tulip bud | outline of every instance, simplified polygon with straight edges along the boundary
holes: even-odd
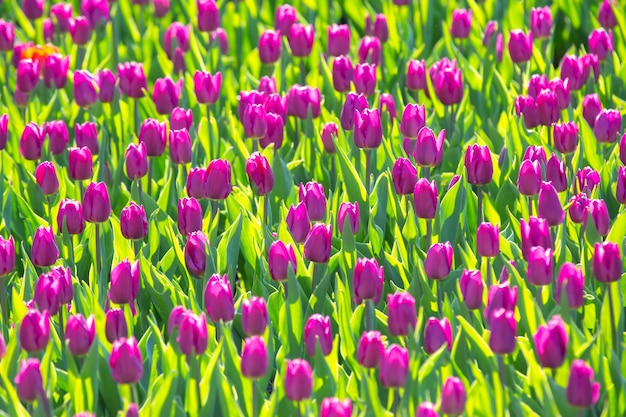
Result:
[[[387,349],[380,366],[380,376],[382,384],[387,388],[404,388],[408,373],[409,361],[409,357],[408,350],[392,343]]]
[[[193,275],[200,278],[204,276],[206,265],[206,257],[209,244],[208,240],[201,230],[200,230],[189,233],[188,240],[185,247],[185,261],[188,271]]]
[[[148,234],[148,227],[146,213],[144,207],[131,202],[128,206],[123,209],[120,214],[120,225],[122,234],[126,239],[133,240],[142,240]]]
[[[552,249],[553,245],[547,221],[544,219],[531,216],[527,222],[523,219],[520,220],[522,251],[523,256],[525,260],[528,260],[531,248],[535,246],[540,246],[546,249]]]
[[[13,237],[10,235],[8,239],[4,239],[4,237],[0,236],[0,279],[11,273],[15,268],[15,245]]]
[[[384,271],[383,267],[378,265],[377,261],[374,259],[359,258],[356,263],[353,275],[355,298],[359,304],[362,300],[373,300],[374,304],[378,304],[381,296],[384,284]]]
[[[179,107],[175,107],[172,111],[170,118],[170,139],[172,131],[181,130],[189,131],[193,124],[193,114],[191,109],[184,109]]]
[[[202,32],[212,32],[220,27],[220,12],[215,1],[213,0],[197,0],[198,12],[198,30]]]
[[[141,178],[147,174],[148,168],[148,158],[146,145],[143,141],[138,144],[130,143],[127,148],[125,155],[125,165],[127,177],[132,180],[139,178]]]
[[[253,296],[249,299],[244,299],[242,306],[242,327],[245,334],[249,336],[260,335],[261,337],[264,333],[268,323],[268,317],[267,306],[264,298]]]
[[[21,136],[19,145],[21,154],[24,159],[35,161],[41,158],[41,152],[45,138],[45,131],[34,122],[30,122],[25,126]]]
[[[262,76],[259,81],[258,91],[268,96],[278,93],[277,92],[276,80],[271,76]]]
[[[499,245],[499,226],[488,223],[481,223],[477,229],[476,236],[477,252],[479,256],[495,258],[500,252]]]
[[[449,352],[452,346],[452,330],[448,319],[444,317],[440,320],[432,317],[427,320],[424,330],[424,348],[427,354],[432,354],[438,351],[440,347],[446,344]]]
[[[533,162],[537,162],[541,164],[541,165],[545,165],[547,160],[545,150],[542,146],[529,146],[526,150],[522,159],[523,160],[529,160]]]
[[[355,122],[354,127],[354,141],[356,146],[361,149],[376,149],[381,145],[383,133],[382,130],[382,125],[378,109],[367,109],[367,108],[362,111],[355,111],[354,118]]]
[[[343,402],[337,398],[325,398],[321,404],[320,413],[320,417],[350,417],[352,414],[352,404],[351,400],[347,397]]]
[[[607,56],[613,52],[613,43],[612,32],[608,32],[602,28],[598,28],[591,32],[588,37],[589,51],[596,55],[600,61],[606,60]]]
[[[443,157],[443,143],[444,145],[446,130],[442,129],[437,137],[435,137],[434,132],[426,126],[419,131],[413,151],[413,155],[417,165],[424,167],[434,167],[440,164]]]
[[[145,74],[143,68],[142,63],[128,62],[126,63],[120,63],[118,66],[119,88],[123,94],[131,98],[140,99],[144,97],[144,93],[143,90],[147,90],[147,83]]]
[[[48,161],[45,161],[37,166],[35,173],[36,180],[43,194],[47,196],[53,195],[57,193],[59,188],[59,181],[57,176],[56,169],[53,163]]]
[[[560,113],[556,93],[548,89],[545,89],[540,92],[535,101],[537,108],[538,122],[544,126],[550,126],[558,121]]]
[[[472,12],[464,9],[455,9],[452,14],[452,21],[450,31],[451,36],[454,38],[464,39],[469,37],[469,34],[471,29],[472,17]]]
[[[225,322],[232,321],[234,317],[234,306],[233,295],[230,283],[226,275],[221,276],[218,274],[214,274],[210,278],[206,286],[204,295],[205,305],[210,319],[215,323],[221,321]]]
[[[515,104],[516,113],[518,116],[523,115],[524,124],[527,129],[531,129],[536,127],[540,125],[539,119],[538,108],[537,104],[532,97],[525,97],[521,96],[516,99]]]
[[[339,56],[333,60],[332,73],[333,84],[333,88],[337,91],[342,93],[350,91],[351,83],[354,78],[354,69],[349,57],[345,56]]]
[[[83,200],[83,209],[85,220],[91,223],[101,223],[105,222],[109,219],[111,212],[111,205],[108,190],[106,185],[103,181],[98,183],[90,183],[87,188]]]
[[[336,149],[334,143],[335,138],[336,138],[338,133],[338,129],[337,125],[333,122],[329,122],[324,125],[322,130],[321,137],[324,148],[327,153],[332,154],[336,153]]]
[[[463,89],[462,74],[460,70],[455,66],[442,66],[439,71],[434,71],[436,76],[431,75],[433,82],[435,93],[440,102],[446,106],[460,103],[464,94]]]
[[[581,170],[578,170],[576,175],[577,179],[576,183],[577,189],[581,192],[591,195],[596,187],[600,182],[600,176],[598,172],[589,167],[585,167]]]
[[[542,247],[531,247],[528,260],[527,275],[528,282],[531,284],[540,286],[549,285],[552,280],[553,267],[554,263],[553,253],[551,249],[545,249]]]
[[[314,39],[314,30],[312,25],[305,26],[299,23],[295,23],[291,25],[288,34],[288,41],[293,57],[306,57],[310,55]]]
[[[396,193],[399,195],[411,195],[416,187],[417,179],[417,170],[409,160],[405,158],[398,158],[394,164],[392,171],[392,179]]]
[[[549,5],[541,8],[531,8],[531,20],[530,27],[532,34],[533,38],[538,39],[546,39],[550,37],[550,33],[552,28],[552,18],[551,11]]]
[[[426,121],[425,107],[426,106],[408,103],[404,110],[400,124],[400,131],[405,137],[416,138],[421,130],[425,125]]]
[[[553,90],[556,96],[557,105],[560,110],[568,109],[570,102],[570,94],[569,81],[567,80],[564,81],[558,78],[555,78],[549,82],[548,87],[549,89]]]
[[[602,110],[602,105],[599,98],[597,94],[589,94],[584,97],[582,102],[583,112],[583,117],[587,122],[591,128],[594,128],[596,119],[598,115]]]
[[[131,336],[129,339],[123,338],[116,340],[113,344],[111,355],[109,357],[109,363],[111,370],[111,374],[115,382],[119,384],[134,384],[140,381],[144,373],[143,364],[143,359],[135,338]]]
[[[376,37],[368,36],[363,37],[359,46],[358,52],[359,62],[363,63],[368,62],[376,65],[380,65],[381,61],[381,41]]]
[[[308,215],[311,220],[316,221],[323,221],[326,214],[326,198],[324,194],[324,189],[321,184],[314,182],[308,182],[306,185],[300,184],[299,193],[300,201],[306,205]]]
[[[208,333],[206,319],[204,313],[203,313],[198,316],[190,312],[182,316],[181,321],[178,327],[178,333],[177,342],[182,353],[188,356],[204,354],[208,345]]]
[[[69,141],[68,136],[68,131],[67,126],[64,121],[51,121],[45,123],[43,127],[44,132],[49,138],[50,151],[53,155],[57,155],[62,154],[65,150]]]
[[[427,401],[422,403],[417,407],[415,416],[418,417],[439,417],[439,415],[436,410],[436,406],[432,403]]]
[[[265,136],[267,127],[265,110],[263,105],[259,104],[249,104],[245,110],[243,115],[242,124],[244,128],[244,133],[246,137],[257,139]]]
[[[538,216],[546,220],[549,226],[556,226],[564,222],[565,214],[560,202],[557,191],[551,182],[542,182],[538,200]]]
[[[292,360],[287,360],[287,363],[284,384],[286,396],[289,400],[298,402],[310,398],[312,394],[313,382],[312,371],[310,365],[306,360],[300,359],[296,359]]]
[[[141,126],[139,136],[139,140],[141,143],[145,143],[147,154],[147,156],[158,156],[162,155],[166,147],[167,135],[167,128],[165,123],[160,123],[153,119],[145,119]]]
[[[281,241],[277,241],[271,244],[268,254],[268,261],[270,277],[275,281],[285,281],[288,277],[288,269],[290,264],[295,275],[297,268],[297,263],[295,253],[292,246]]]
[[[532,74],[528,82],[527,91],[527,95],[535,100],[541,91],[548,88],[548,82],[547,77],[543,74]]]
[[[191,197],[199,200],[206,198],[205,181],[206,183],[206,169],[197,168],[193,168],[189,171],[186,186],[187,194]]]
[[[12,22],[7,22],[0,19],[0,52],[8,52],[12,50],[14,46],[15,39],[14,26]]]
[[[564,154],[570,154],[576,151],[578,143],[578,127],[576,122],[566,122],[562,124],[553,124],[553,135],[555,148],[560,152]]]
[[[605,236],[608,234],[610,227],[610,220],[606,204],[604,200],[592,199],[589,203],[588,208],[593,220],[595,226],[600,236]]]
[[[471,310],[479,309],[482,305],[484,286],[481,274],[479,270],[470,270],[464,269],[461,275],[460,282],[460,287],[464,302],[467,308]]]
[[[19,370],[14,380],[19,399],[25,402],[33,402],[40,396],[45,398],[45,392],[43,386],[43,382],[40,367],[40,363],[38,359],[30,358],[32,359],[23,360],[20,364]]]
[[[575,359],[572,363],[566,391],[567,400],[570,405],[580,408],[588,408],[593,406],[598,400],[599,396],[600,384],[594,381],[594,373],[592,368],[586,364],[583,360]]]
[[[35,310],[30,309],[26,314],[22,320],[19,331],[19,336],[21,348],[28,352],[37,352],[45,350],[50,338],[50,323],[48,310],[41,313]]]
[[[259,56],[261,63],[266,65],[275,63],[280,59],[281,51],[281,42],[280,33],[272,30],[266,30],[260,35],[258,42],[258,48]]]
[[[128,335],[128,330],[123,310],[119,309],[111,309],[106,312],[105,332],[106,338],[110,343],[114,343],[118,339],[126,338]]]
[[[626,167],[620,166],[618,169],[618,174],[616,190],[616,197],[617,201],[621,204],[626,204]]]
[[[206,170],[206,175],[204,185],[205,194],[208,199],[215,200],[225,200],[232,191],[231,178],[231,167],[229,161],[222,159],[215,159],[210,162]]]
[[[40,67],[40,60],[21,59],[17,67],[17,90],[25,94],[30,94],[36,87],[39,81]]]
[[[445,279],[449,274],[452,267],[453,249],[449,242],[437,243],[433,244],[426,254],[426,258],[424,262],[424,268],[428,278],[438,280]]]
[[[73,356],[82,356],[87,355],[95,338],[96,331],[94,318],[93,314],[86,319],[80,314],[68,317],[65,336],[68,343],[68,349]]]
[[[57,260],[59,256],[59,250],[51,227],[45,227],[41,226],[37,228],[34,236],[31,251],[31,259],[34,265],[40,267],[47,267],[53,265]]]
[[[268,364],[268,357],[264,339],[258,336],[252,336],[244,340],[244,346],[242,350],[241,367],[241,374],[247,378],[256,380],[265,376],[267,372]]]
[[[467,171],[468,181],[470,184],[479,185],[487,184],[491,182],[493,174],[493,165],[490,152],[488,146],[480,146],[475,144],[467,148],[465,155],[465,167]]]
[[[514,63],[524,63],[530,60],[532,56],[532,42],[533,38],[532,33],[525,34],[521,29],[515,29],[510,32],[510,37],[508,47],[511,59]]]
[[[465,407],[467,396],[463,382],[458,377],[449,377],[442,388],[440,411],[442,414],[453,415],[458,415],[463,414]]]
[[[243,119],[245,112],[250,105],[260,104],[264,104],[266,100],[266,96],[262,92],[255,90],[250,91],[241,91],[239,97],[238,113],[240,120]]]
[[[517,330],[517,324],[512,311],[507,311],[504,309],[500,309],[495,312],[490,322],[491,332],[489,342],[490,347],[495,354],[502,355],[511,354],[515,351]]]
[[[203,215],[201,206],[195,198],[183,198],[178,200],[178,215],[177,220],[178,228],[181,234],[186,236],[196,231],[200,231],[202,229]]]
[[[363,111],[368,107],[367,99],[362,95],[350,92],[346,96],[345,102],[344,102],[341,113],[340,118],[342,128],[349,131],[354,129],[355,121],[355,113]]]
[[[363,333],[359,341],[357,348],[357,360],[361,366],[371,369],[379,367],[385,355],[385,348],[382,339],[381,333],[376,331],[369,331]]]
[[[537,349],[537,355],[540,363],[543,367],[555,369],[559,367],[563,364],[567,352],[568,338],[564,323],[560,316],[556,315],[545,325],[539,327],[533,338]]]
[[[388,307],[388,326],[390,334],[396,336],[407,336],[415,330],[417,323],[417,316],[414,298],[407,292],[399,292],[394,294],[389,294],[387,299]]]
[[[313,88],[306,86],[293,85],[290,89],[287,96],[287,113],[300,119],[305,120],[311,115],[312,118],[316,118],[320,116],[321,108],[321,93],[317,87]]]
[[[60,277],[54,272],[41,274],[36,284],[33,299],[39,311],[46,311],[51,315],[56,315],[61,307],[60,293],[61,289],[61,280],[57,278]]]
[[[351,229],[353,235],[359,232],[360,226],[360,210],[357,202],[354,203],[344,202],[340,205],[337,216],[337,226],[341,234],[343,234],[344,226],[347,217],[348,223]]]
[[[221,90],[222,76],[221,72],[218,72],[213,75],[207,72],[196,71],[194,75],[194,89],[196,97],[199,103],[204,104],[214,104],[219,98],[220,92]]]
[[[598,282],[609,284],[620,279],[623,272],[622,262],[619,245],[611,242],[604,242],[602,243],[596,243],[594,248],[593,263],[593,272]]]
[[[290,31],[291,26],[297,21],[297,17],[295,8],[288,4],[284,4],[276,8],[274,20],[274,26],[281,34],[286,36]]]
[[[565,165],[563,161],[559,160],[560,159],[554,153],[548,161],[546,168],[546,181],[551,184],[557,192],[561,192],[566,191],[569,185],[567,181]]]
[[[270,165],[266,158],[256,151],[248,159],[246,163],[246,172],[249,178],[251,184],[258,195],[267,195],[272,189],[274,185],[274,176]]]
[[[192,159],[192,145],[189,133],[185,128],[181,130],[170,130],[169,140],[170,146],[169,150],[171,159],[174,164],[184,165],[190,163]]]
[[[81,12],[87,19],[91,28],[95,28],[102,22],[104,25],[109,19],[109,5],[107,1],[99,0],[83,0],[81,7]],[[70,13],[71,16],[71,10]]]
[[[598,142],[603,143],[612,143],[616,142],[618,133],[622,128],[621,116],[619,110],[609,109],[607,110],[601,110],[597,116],[593,126],[595,135]]]
[[[317,342],[319,341],[321,352],[324,356],[328,356],[332,350],[333,341],[330,322],[330,317],[325,317],[319,314],[314,314],[308,319],[304,329],[304,338],[305,346],[310,357],[315,357]]]
[[[110,284],[109,297],[111,301],[117,304],[132,304],[137,297],[140,286],[140,279],[139,262],[137,261],[131,263],[127,258],[112,268],[110,275]]]
[[[93,176],[92,154],[88,147],[82,147],[80,148],[70,148],[68,151],[68,160],[70,177],[76,181],[80,181],[89,179]]]
[[[337,57],[343,55],[348,55],[350,51],[350,30],[349,26],[344,24],[342,25],[333,24],[328,27],[328,53],[330,56]]]
[[[286,218],[286,223],[293,238],[296,243],[304,243],[311,229],[310,220],[306,204],[303,200],[302,202],[295,206],[291,205]]]
[[[510,287],[509,282],[501,279],[502,283],[498,285],[492,285],[489,290],[487,307],[485,308],[484,313],[487,324],[491,326],[492,321],[496,312],[501,309],[508,311],[514,312],[517,301],[517,287]],[[503,272],[507,270],[504,267]]]
[[[414,196],[414,205],[415,213],[418,218],[429,219],[435,218],[437,212],[438,196],[437,187],[435,181],[429,182],[427,179],[421,178],[416,181],[413,194]]]
[[[410,60],[407,68],[406,77],[406,88],[411,91],[415,91],[424,90],[428,96],[428,89],[426,77],[426,66],[424,60]]]
[[[74,73],[74,100],[79,107],[86,109],[94,105],[98,99],[98,93],[96,90],[96,78],[87,71],[79,70]]]
[[[358,94],[362,94],[366,96],[370,96],[374,94],[376,87],[376,64],[372,65],[365,63],[357,64],[355,70],[354,75],[354,79],[355,89]]]
[[[158,78],[155,82],[153,90],[153,100],[156,107],[157,113],[164,115],[169,115],[174,108],[178,106],[180,96],[182,88],[182,79],[180,79],[175,83],[169,76],[164,78]]]
[[[263,149],[273,144],[275,150],[281,149],[284,137],[284,124],[282,116],[277,114],[271,113],[266,113],[266,119],[267,129],[264,137],[260,138],[259,144]],[[274,95],[279,97],[278,95]],[[266,105],[267,108],[267,102]]]
[[[582,270],[578,269],[574,264],[567,262],[562,265],[557,279],[555,293],[555,298],[558,304],[561,304],[561,299],[564,292],[567,297],[567,306],[571,309],[579,309],[584,303],[584,278]]]
[[[329,261],[331,252],[332,225],[326,225],[322,223],[318,223],[313,225],[306,238],[304,245],[304,258],[312,262],[319,263],[326,263]]]
[[[615,4],[612,0],[603,0],[599,7],[598,14],[598,20],[602,27],[608,30],[613,28],[617,25],[617,21],[613,10],[612,5]]]

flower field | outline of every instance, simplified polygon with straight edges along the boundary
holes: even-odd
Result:
[[[326,1],[124,0],[3,0],[0,7],[0,416],[460,416],[626,416],[626,122],[626,6],[622,0],[518,1]]]

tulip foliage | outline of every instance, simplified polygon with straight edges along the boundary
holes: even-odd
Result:
[[[14,416],[297,416],[495,416],[626,415],[626,276],[626,122],[626,15],[620,2],[572,0],[548,7],[538,2],[417,2],[406,0],[323,2],[271,2],[196,0],[73,1],[5,0],[0,15],[0,414]]]

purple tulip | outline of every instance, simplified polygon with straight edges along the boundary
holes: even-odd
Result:
[[[532,56],[532,43],[533,37],[530,31],[527,35],[521,30],[517,29],[511,31],[508,47],[511,58],[514,63],[524,63],[529,61]]]
[[[388,327],[390,335],[399,336],[405,336],[410,334],[416,329],[417,321],[417,316],[414,298],[407,292],[400,292],[393,294],[388,294],[387,302],[388,306]]]
[[[210,319],[215,323],[232,321],[234,317],[234,306],[233,295],[230,283],[226,275],[221,276],[218,274],[214,274],[210,278],[206,286],[204,295],[205,305]]]
[[[463,9],[455,9],[452,14],[452,20],[450,29],[450,33],[453,38],[457,38],[462,39],[468,38],[471,28],[472,19],[472,15],[471,11]]]
[[[530,28],[534,39],[546,39],[550,37],[552,26],[552,18],[551,11],[549,5],[541,8],[531,8],[531,19]]]
[[[348,55],[350,51],[350,27],[346,24],[339,25],[333,24],[328,27],[328,54],[334,57],[338,57],[342,55]]]
[[[452,347],[452,330],[448,319],[445,317],[440,320],[433,317],[430,317],[427,322],[424,329],[424,337],[423,346],[427,354],[432,354],[438,351],[441,346],[447,345],[447,350],[450,351]]]

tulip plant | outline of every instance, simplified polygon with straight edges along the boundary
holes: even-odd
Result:
[[[0,414],[11,416],[406,416],[626,416],[626,366],[626,64],[626,14],[622,0],[550,2],[371,1],[267,2],[212,0],[5,0],[0,8]]]

